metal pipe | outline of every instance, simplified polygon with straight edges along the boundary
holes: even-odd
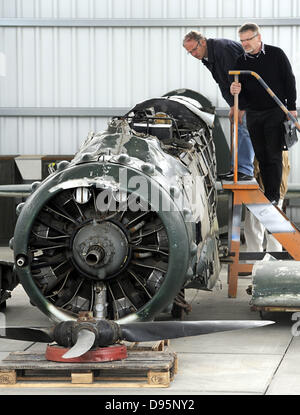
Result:
[[[241,18],[193,18],[147,18],[143,19],[129,18],[67,18],[63,19],[59,18],[36,18],[32,19],[28,18],[0,18],[0,27],[85,27],[99,27],[118,28],[123,27],[127,28],[134,27],[163,27],[161,28],[170,27],[196,27],[200,25],[203,27],[225,27],[240,26]],[[285,26],[289,27],[294,26],[299,26],[300,24],[299,18],[256,18],[255,21],[259,26],[269,26],[273,27],[278,26]]]

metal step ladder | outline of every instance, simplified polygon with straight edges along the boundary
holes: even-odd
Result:
[[[270,233],[275,237],[294,260],[300,261],[300,232],[297,228],[278,207],[272,204],[264,195],[255,179],[250,181],[238,182],[232,182],[222,181],[223,190],[230,190],[229,205],[228,247],[232,261],[228,266],[228,297],[235,298],[237,294],[238,279],[241,274],[251,274],[252,270],[253,264],[240,263],[240,235],[242,212],[243,204],[258,219],[267,230]]]

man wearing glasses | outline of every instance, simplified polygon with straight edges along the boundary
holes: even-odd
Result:
[[[242,114],[246,111],[247,117],[247,124],[256,157],[259,163],[260,172],[265,191],[265,195],[272,203],[277,204],[280,198],[280,186],[282,177],[283,122],[287,116],[254,77],[245,75],[240,75],[240,82],[232,82],[230,89],[232,94],[239,93],[239,107]],[[258,73],[271,89],[287,107],[291,114],[297,117],[296,104],[296,89],[295,78],[288,58],[280,48],[264,44],[261,39],[260,28],[254,23],[246,23],[239,28],[239,34],[244,52],[236,61],[235,70],[248,70]]]
[[[242,46],[237,42],[227,39],[207,39],[199,32],[195,31],[191,31],[185,35],[183,42],[183,46],[189,54],[198,59],[208,68],[219,87],[223,97],[230,107],[229,116],[232,122],[233,116],[233,109],[234,99],[230,92],[230,86],[232,79],[228,74],[228,71],[234,69],[237,58],[244,52]],[[246,125],[246,120],[243,112],[239,112],[239,117],[238,134],[239,138],[238,147],[238,180],[251,180],[253,177],[253,165],[254,153],[249,134]],[[220,176],[220,178],[228,180],[233,180],[233,170]]]

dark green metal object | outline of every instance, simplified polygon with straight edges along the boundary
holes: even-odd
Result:
[[[220,269],[218,254],[218,225],[216,217],[216,170],[215,149],[207,110],[202,112],[190,102],[179,102],[173,99],[157,98],[137,105],[128,115],[111,120],[105,132],[89,135],[71,162],[63,161],[57,165],[57,170],[42,182],[33,184],[31,197],[17,207],[18,218],[13,241],[16,272],[31,301],[54,321],[76,320],[80,312],[90,312],[98,319],[106,318],[120,322],[143,321],[151,320],[159,313],[171,305],[183,288],[188,287],[210,290],[216,282]]]

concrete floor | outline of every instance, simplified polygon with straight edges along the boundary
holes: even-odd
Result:
[[[169,388],[133,389],[69,388],[0,388],[0,395],[112,395],[159,395],[163,396],[180,395],[300,395],[300,338],[292,335],[291,328],[294,323],[291,319],[292,313],[264,313],[263,318],[267,320],[275,320],[276,324],[259,328],[212,334],[181,339],[171,340],[169,350],[176,352],[178,357],[178,372]],[[222,288],[211,292],[202,292],[194,290],[187,290],[187,300],[192,304],[192,311],[185,320],[260,320],[259,313],[251,311],[249,305],[250,297],[245,290],[251,282],[251,277],[244,277],[239,279],[237,299],[227,298],[227,267],[224,266],[221,273]],[[5,316],[0,315],[2,320],[6,318],[6,325],[45,326],[50,325],[48,320],[41,312],[31,305],[21,286],[18,286],[12,293],[12,298],[8,300]],[[0,361],[13,351],[45,351],[45,344],[0,339]]]

